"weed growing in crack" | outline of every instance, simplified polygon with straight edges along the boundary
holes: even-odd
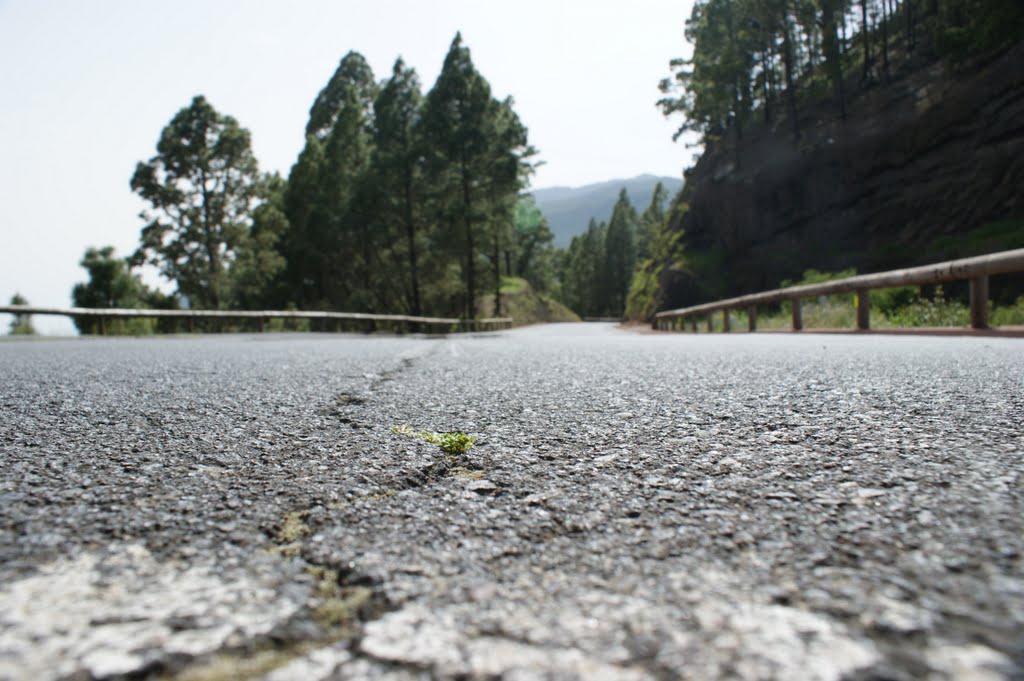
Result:
[[[290,511],[284,514],[274,537],[275,545],[269,550],[287,558],[295,557],[301,554],[301,539],[311,534],[312,530],[305,522],[310,512],[309,510]]]
[[[302,510],[285,513],[278,528],[276,539],[278,543],[285,544],[293,543],[304,537],[308,536],[312,530],[305,522],[310,512],[309,510]]]
[[[359,586],[342,586],[339,581],[339,576],[336,570],[320,566],[308,566],[305,571],[314,578],[316,596],[319,602],[313,612],[313,618],[321,627],[327,630],[349,624],[356,619],[360,610],[373,598],[373,590]]]
[[[438,445],[446,454],[464,454],[473,447],[476,438],[463,432],[454,432],[442,433],[427,431],[416,431],[407,425],[393,427],[391,431],[398,434],[421,438],[430,443]]]

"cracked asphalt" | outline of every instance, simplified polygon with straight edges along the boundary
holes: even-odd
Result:
[[[1024,341],[1011,339],[856,336],[634,334],[606,324],[575,324],[448,338],[314,334],[0,342],[0,679],[261,679],[265,681],[373,679],[722,679],[1024,679]],[[461,456],[392,429],[406,424],[414,430],[469,432],[477,445]]]

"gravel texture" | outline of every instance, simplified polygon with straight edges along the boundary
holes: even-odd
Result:
[[[1024,678],[1024,341],[1004,339],[794,335],[638,335],[597,324],[534,327],[499,334],[440,338],[295,335],[0,342],[0,679],[243,678],[277,681],[316,679],[1017,679]],[[405,424],[415,430],[471,432],[478,440],[467,453],[446,455],[437,446],[392,429]]]

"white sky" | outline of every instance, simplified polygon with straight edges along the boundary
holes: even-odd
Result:
[[[357,50],[367,58],[378,79],[386,78],[397,55],[418,71],[425,91],[433,84],[455,32],[461,30],[475,64],[500,99],[509,94],[545,164],[538,170],[532,186],[578,185],[647,173],[677,176],[692,162],[692,151],[670,140],[678,121],[666,121],[656,107],[658,81],[669,73],[667,61],[686,52],[682,30],[693,0],[504,0],[372,0],[358,3],[340,0],[0,0],[0,298],[5,304],[17,290],[35,305],[68,306],[72,284],[86,279],[78,263],[88,246],[114,245],[120,255],[128,255],[138,244],[142,203],[128,188],[136,162],[152,157],[161,128],[197,94],[204,94],[218,111],[234,116],[250,131],[261,168],[287,174],[301,146],[309,107],[347,50]],[[36,316],[33,323],[44,333],[73,333],[69,320]],[[3,334],[11,317],[0,314]]]

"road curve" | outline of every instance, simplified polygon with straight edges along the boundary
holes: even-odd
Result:
[[[0,342],[0,680],[157,678],[332,679],[1010,679],[1024,676],[1024,342],[1012,339],[769,335],[635,335],[606,324],[540,326],[495,334],[441,338],[311,334]],[[437,446],[392,430],[405,424],[413,430],[466,431],[478,439],[466,455],[445,455]]]

